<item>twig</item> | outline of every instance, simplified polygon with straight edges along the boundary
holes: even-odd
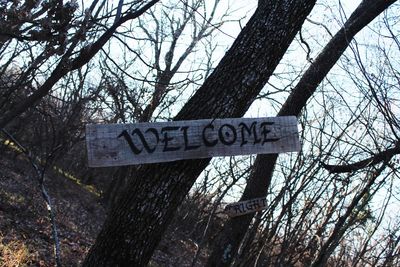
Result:
[[[55,213],[52,207],[51,199],[44,185],[45,169],[40,170],[33,157],[29,150],[28,150],[14,138],[14,136],[4,129],[0,130],[15,144],[20,148],[23,153],[28,159],[32,166],[35,171],[43,199],[45,200],[46,205],[49,215],[52,226],[52,232],[54,240],[55,259],[57,267],[61,267],[60,246],[57,227],[55,217]]]
[[[119,0],[119,3],[117,8],[117,12],[115,18],[114,23],[117,23],[121,16],[122,8],[124,2],[123,0]]]
[[[306,50],[307,54],[306,57],[307,61],[311,62],[312,60],[310,56],[311,52],[310,46],[308,44],[303,38],[301,29],[299,32],[299,35],[301,43],[305,45],[306,46]]]

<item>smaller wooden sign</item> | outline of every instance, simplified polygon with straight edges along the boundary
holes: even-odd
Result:
[[[234,203],[228,204],[225,208],[225,213],[227,213],[230,217],[234,217],[243,215],[259,211],[265,209],[267,206],[266,199],[264,198],[257,198],[255,199],[248,200],[246,201],[242,201]]]

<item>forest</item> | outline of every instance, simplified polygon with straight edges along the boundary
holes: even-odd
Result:
[[[400,2],[395,0],[248,0],[0,0],[0,266],[197,266],[294,266],[400,266]],[[131,158],[145,156],[145,161],[123,160],[107,165],[93,163],[92,148],[106,148],[107,144],[90,137],[94,129],[113,129],[116,142],[112,156],[119,155],[122,145]],[[296,142],[280,137],[279,121],[292,117],[297,125]],[[278,142],[281,150],[264,150]],[[198,133],[200,142],[193,138],[193,132]],[[177,152],[192,156],[175,157]]]

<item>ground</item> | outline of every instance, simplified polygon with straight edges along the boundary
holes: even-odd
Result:
[[[18,158],[11,152],[1,150],[0,155],[0,267],[23,266],[55,266],[54,253],[54,241],[52,235],[51,226],[45,203],[41,195],[37,180],[33,175],[33,169],[21,154]],[[45,185],[51,197],[56,214],[56,218],[59,235],[61,251],[61,261],[64,266],[80,266],[82,261],[98,233],[106,215],[106,209],[100,204],[99,196],[89,191],[85,187],[66,177],[57,171],[52,170],[47,172]],[[182,234],[175,231],[176,227],[172,226],[156,251],[149,266],[190,266],[197,244]],[[205,257],[202,253],[196,266],[203,266]]]
[[[0,236],[1,244],[0,255],[3,254],[0,260],[0,265],[6,266],[17,259],[13,259],[18,255],[23,263],[13,265],[54,266],[54,241],[52,235],[50,222],[46,206],[41,194],[38,181],[33,174],[33,170],[27,161],[21,156],[15,157],[9,153],[2,153],[0,161]],[[94,195],[72,181],[51,170],[46,177],[45,185],[51,197],[55,211],[62,253],[61,258],[64,266],[77,266],[82,261],[96,234],[105,216],[105,210],[98,202],[98,197]]]

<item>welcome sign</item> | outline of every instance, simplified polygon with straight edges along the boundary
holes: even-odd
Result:
[[[207,119],[203,120],[161,122],[151,123],[86,125],[86,140],[88,152],[89,166],[96,167],[117,166],[172,161],[185,159],[204,158],[219,156],[226,156],[275,153],[298,151],[300,147],[296,116],[286,117],[254,118]]]

